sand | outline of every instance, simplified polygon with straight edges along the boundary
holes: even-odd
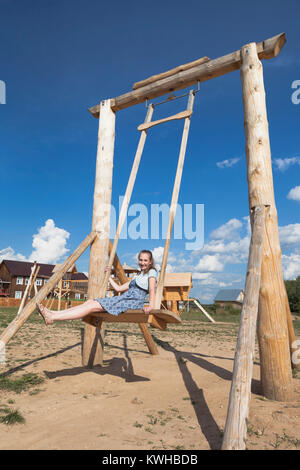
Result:
[[[158,345],[159,355],[151,356],[137,325],[107,325],[105,340],[104,367],[97,366],[90,370],[81,366],[81,349],[82,323],[77,321],[74,325],[58,324],[46,327],[43,323],[26,324],[10,342],[7,349],[7,363],[1,366],[0,372],[12,379],[30,373],[36,374],[44,379],[42,383],[20,393],[1,391],[0,404],[18,410],[25,419],[25,423],[12,425],[0,424],[0,449],[5,450],[155,450],[215,450],[220,449],[225,424],[232,373],[237,330],[238,325],[222,324],[215,325],[203,321],[183,322],[182,326],[169,328],[166,332],[150,329]],[[277,402],[265,399],[260,393],[259,370],[259,357],[256,350],[253,378],[247,442],[247,450],[300,449],[300,380],[294,377],[295,397],[293,402]]]

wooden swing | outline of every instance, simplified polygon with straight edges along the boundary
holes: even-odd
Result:
[[[111,99],[105,100],[89,109],[92,115],[99,119],[99,124],[92,231],[2,333],[0,340],[0,363],[5,353],[5,346],[36,308],[36,304],[43,300],[87,247],[91,245],[88,298],[104,297],[109,274],[104,275],[110,250],[109,265],[118,264],[116,250],[119,235],[128,207],[132,190],[148,130],[152,127],[173,120],[184,119],[184,127],[173,192],[166,240],[161,270],[158,281],[155,308],[148,317],[141,311],[128,311],[112,319],[108,313],[92,314],[85,326],[82,360],[84,366],[103,363],[104,323],[112,321],[133,321],[139,324],[152,355],[158,353],[148,329],[148,324],[164,329],[171,322],[180,323],[180,317],[166,310],[160,310],[167,259],[179,191],[191,115],[194,99],[194,92],[190,92],[187,110],[170,117],[151,122],[154,105],[149,105],[145,122],[139,128],[141,135],[123,203],[116,235],[113,245],[109,241],[111,196],[115,130],[115,112],[129,107],[240,69],[244,110],[249,198],[249,209],[252,226],[252,234],[248,265],[244,302],[234,364],[233,377],[222,449],[245,449],[253,361],[256,320],[257,314],[259,319],[257,333],[260,351],[262,388],[264,396],[272,400],[289,401],[293,396],[291,354],[297,350],[289,305],[283,279],[276,206],[274,195],[269,137],[262,64],[261,60],[270,59],[278,55],[286,41],[285,33],[280,34],[257,43],[253,42],[227,55],[211,60],[205,57],[134,84],[132,91]],[[123,275],[119,265],[118,274],[120,281]]]

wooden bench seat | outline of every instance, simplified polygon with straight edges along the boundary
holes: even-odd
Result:
[[[182,322],[180,317],[172,312],[167,310],[155,310],[150,311],[152,312],[147,316],[142,310],[129,310],[116,316],[105,312],[94,313],[82,319],[87,323],[96,327],[100,327],[103,322],[117,323],[121,322],[145,324],[148,324],[153,327],[163,330],[165,330],[168,323],[176,323],[178,324]]]

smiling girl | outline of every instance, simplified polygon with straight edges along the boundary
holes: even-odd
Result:
[[[109,278],[110,283],[115,291],[123,294],[109,298],[98,298],[89,300],[81,305],[60,311],[49,310],[41,304],[37,305],[39,311],[45,321],[46,325],[51,324],[55,321],[63,320],[80,319],[92,313],[104,311],[113,315],[118,315],[129,309],[135,310],[139,310],[143,309],[145,314],[149,314],[154,307],[156,278],[157,278],[157,272],[154,263],[152,252],[148,250],[142,250],[138,256],[138,262],[140,269],[140,273],[135,275],[133,279],[120,286],[116,283],[112,277]],[[147,294],[149,294],[149,305],[144,307],[144,301]]]

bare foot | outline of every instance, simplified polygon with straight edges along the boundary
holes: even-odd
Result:
[[[48,310],[41,304],[37,304],[37,307],[39,312],[43,318],[46,325],[52,324],[53,322],[53,321],[49,316]]]

